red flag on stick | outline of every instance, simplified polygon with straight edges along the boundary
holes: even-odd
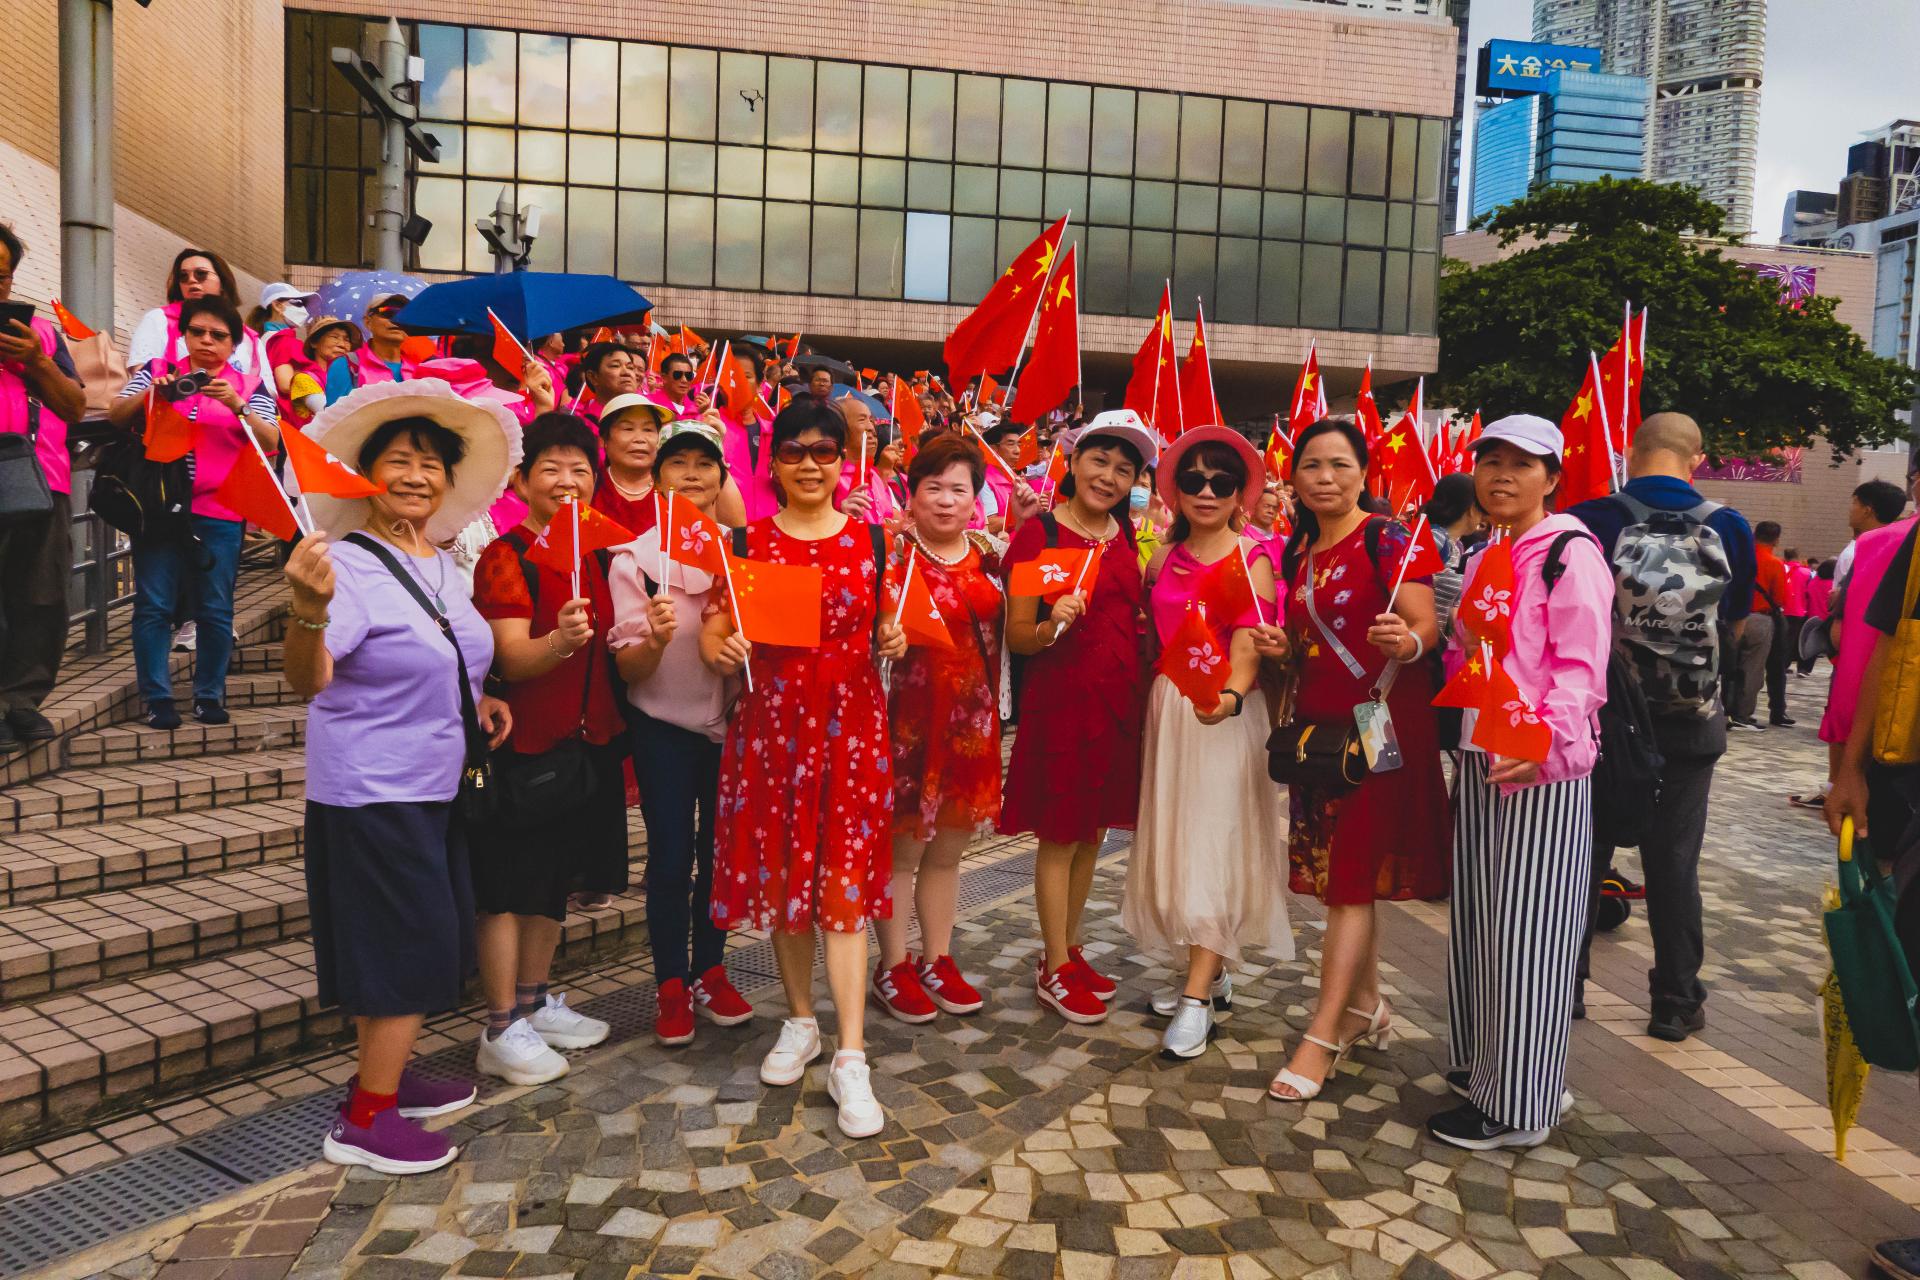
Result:
[[[1543,763],[1549,755],[1552,743],[1552,732],[1497,660],[1492,665],[1471,741],[1491,754]]]
[[[1317,344],[1311,344],[1298,376],[1290,408],[1288,425],[1290,437],[1297,439],[1303,429],[1327,414],[1327,400],[1317,361]]]
[[[671,560],[706,572],[716,577],[722,576],[726,569],[723,557],[726,535],[721,526],[698,510],[691,501],[679,500],[667,504],[667,520],[660,522],[660,535],[666,554]]]
[[[1609,445],[1608,409],[1602,395],[1599,363],[1590,353],[1589,365],[1580,390],[1563,415],[1561,426],[1564,443],[1562,479],[1557,492],[1557,500],[1561,511],[1583,501],[1612,493],[1614,476]]]
[[[82,341],[96,336],[96,332],[84,324],[56,298],[50,301],[51,308],[66,337],[74,341]]]
[[[492,310],[488,307],[488,317],[493,329],[492,357],[517,380],[524,380],[526,363],[532,358],[526,349]]]
[[[1226,649],[1207,622],[1204,605],[1191,606],[1161,654],[1158,665],[1160,672],[1199,709],[1209,711],[1216,707],[1231,675]]]
[[[194,423],[179,411],[172,403],[149,388],[145,415],[144,450],[147,459],[158,462],[171,462],[185,456],[193,447],[196,428]]]
[[[213,495],[214,500],[283,541],[296,541],[301,535],[300,526],[288,497],[255,446],[238,449],[232,468]]]
[[[1490,646],[1495,657],[1504,656],[1512,646],[1510,633],[1515,580],[1510,540],[1499,536],[1480,556],[1463,591],[1458,611],[1462,624],[1469,633]]]
[[[917,547],[910,547],[895,614],[895,624],[901,626],[909,642],[952,651],[955,647],[951,634],[926,582],[924,571],[917,564]]]
[[[1017,256],[971,313],[961,321],[946,340],[943,352],[951,381],[957,387],[981,373],[1009,368],[1018,357],[1033,317],[1041,301],[1042,283],[1047,279],[1068,220],[1063,216]]]
[[[1027,362],[1022,369],[1009,415],[1015,420],[1031,422],[1060,404],[1081,380],[1076,258],[1074,248],[1070,246],[1056,271],[1040,310],[1038,330]]]
[[[1480,646],[1474,646],[1462,667],[1435,696],[1432,706],[1477,709],[1484,704],[1489,686],[1488,673],[1489,654]]]
[[[1377,448],[1384,435],[1384,426],[1371,386],[1371,358],[1370,356],[1356,398],[1356,419],[1363,433],[1370,452]]]
[[[1131,377],[1125,391],[1123,406],[1134,410],[1169,443],[1178,435],[1183,426],[1178,372],[1173,351],[1170,286],[1165,286],[1153,326],[1134,356]]]
[[[1066,549],[1056,548],[1045,552],[1037,558],[1015,564],[1010,570],[1008,592],[1015,596],[1035,596],[1051,603],[1074,590],[1091,591],[1098,572],[1097,549]]]
[[[1195,326],[1188,355],[1180,371],[1179,393],[1181,404],[1183,429],[1197,426],[1223,424],[1225,420],[1217,399],[1204,332],[1203,310],[1196,300]]]
[[[818,566],[788,565],[738,558],[727,552],[725,561],[742,633],[750,643],[792,647],[818,647],[821,637],[823,574]]]
[[[308,439],[298,426],[284,423],[280,437],[302,494],[321,493],[345,499],[367,497],[380,493],[383,489],[335,459],[319,444]]]
[[[561,507],[545,530],[535,537],[526,557],[528,561],[564,575],[577,572],[581,560],[593,551],[626,544],[635,540],[632,533],[593,507],[563,498]]]
[[[1274,480],[1285,480],[1291,466],[1293,455],[1292,440],[1281,426],[1279,416],[1276,412],[1271,433],[1263,455],[1265,460],[1267,472]]]
[[[1257,595],[1240,548],[1236,545],[1235,550],[1207,568],[1195,586],[1195,598],[1216,618],[1229,625],[1257,606]]]

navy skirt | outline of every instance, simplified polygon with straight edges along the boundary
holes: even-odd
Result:
[[[354,1016],[381,1017],[430,1014],[459,1006],[465,979],[474,967],[474,905],[465,832],[453,802],[395,802],[346,807],[307,801],[305,813],[305,863],[319,1001]]]

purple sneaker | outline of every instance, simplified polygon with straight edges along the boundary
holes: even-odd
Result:
[[[324,1141],[323,1154],[328,1162],[344,1165],[364,1165],[384,1174],[401,1175],[429,1172],[452,1162],[459,1150],[444,1135],[428,1131],[400,1115],[396,1107],[379,1112],[368,1126],[361,1127],[350,1124],[343,1106]]]
[[[475,1101],[478,1092],[472,1083],[435,1080],[417,1074],[409,1070],[403,1070],[397,1093],[397,1109],[403,1117],[414,1120],[435,1117],[462,1109]],[[357,1076],[351,1078],[346,1086],[349,1097],[357,1084]]]

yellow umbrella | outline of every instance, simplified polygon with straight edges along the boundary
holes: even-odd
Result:
[[[1830,972],[1820,989],[1828,1101],[1834,1125],[1836,1160],[1845,1161],[1846,1135],[1856,1120],[1862,1101],[1870,1068],[1859,1052],[1847,1018],[1837,976]],[[1828,896],[1836,906],[1839,895],[1829,887]]]

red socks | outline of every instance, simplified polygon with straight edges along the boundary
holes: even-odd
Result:
[[[397,1105],[397,1094],[374,1094],[356,1085],[352,1091],[347,1106],[347,1120],[356,1127],[367,1127],[379,1113]]]

